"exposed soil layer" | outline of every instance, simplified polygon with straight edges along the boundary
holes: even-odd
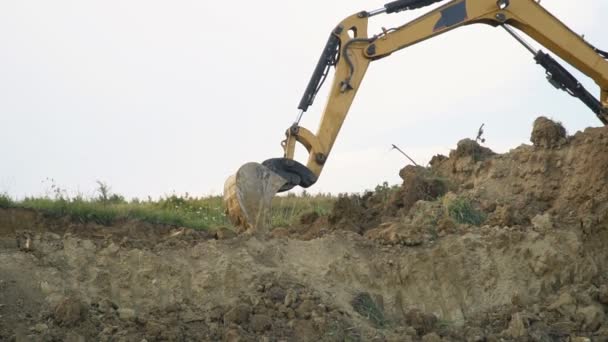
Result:
[[[112,227],[74,224],[66,220],[53,220],[27,210],[0,210],[0,341],[442,341],[608,341],[608,147],[608,128],[594,128],[567,137],[554,124],[538,120],[532,135],[533,146],[524,145],[500,156],[470,140],[463,140],[449,156],[435,156],[429,168],[406,167],[401,173],[404,183],[398,190],[340,198],[331,216],[306,215],[298,227],[276,229],[266,237],[236,236],[225,230],[212,233],[128,222]]]

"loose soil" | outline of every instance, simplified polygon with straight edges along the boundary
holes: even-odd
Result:
[[[428,167],[407,167],[400,173],[404,181],[400,189],[340,198],[330,216],[306,215],[299,226],[274,229],[268,236],[237,236],[229,231],[205,232],[176,227],[161,227],[130,221],[107,227],[47,218],[33,211],[0,208],[0,341],[581,341],[608,341],[608,128],[591,128],[568,137],[561,126],[544,118],[536,121],[531,144],[520,146],[505,154],[496,154],[471,140],[462,140],[449,156],[435,156]]]

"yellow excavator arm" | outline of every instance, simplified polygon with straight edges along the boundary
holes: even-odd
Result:
[[[554,86],[578,98],[593,111],[604,125],[608,125],[608,53],[598,49],[571,30],[534,0],[453,0],[402,26],[387,30],[371,37],[368,33],[368,22],[371,17],[425,7],[444,0],[396,0],[377,10],[360,12],[345,19],[332,31],[311,79],[298,107],[300,111],[296,120],[286,132],[286,139],[283,143],[284,154],[282,158],[270,159],[261,164],[248,163],[226,182],[224,195],[229,216],[235,224],[245,229],[255,230],[267,225],[271,199],[279,191],[286,191],[296,186],[309,187],[316,182],[321,173],[370,63],[417,43],[465,25],[481,23],[503,28],[532,53],[536,62],[545,69],[549,82]],[[302,116],[313,103],[332,66],[335,67],[334,81],[316,134],[299,125]],[[596,82],[600,89],[600,99],[596,98],[569,72],[548,54],[529,45],[513,28],[519,29],[553,52]],[[310,154],[306,166],[294,160],[296,143],[302,144]]]

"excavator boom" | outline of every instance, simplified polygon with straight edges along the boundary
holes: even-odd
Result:
[[[297,186],[308,187],[314,184],[320,175],[370,63],[389,56],[395,52],[465,25],[480,23],[503,28],[532,53],[537,64],[544,68],[549,82],[555,87],[579,99],[590,108],[604,125],[608,125],[608,53],[595,47],[573,31],[546,10],[536,0],[452,0],[408,23],[372,36],[368,35],[368,22],[370,18],[383,14],[390,14],[428,6],[444,0],[398,0],[386,4],[383,8],[357,13],[345,19],[332,31],[298,107],[300,112],[295,122],[287,129],[283,157],[269,160],[261,164],[248,164],[227,181],[225,195],[229,215],[235,224],[253,231],[262,229],[267,226],[270,201],[277,191],[285,191]],[[299,125],[302,116],[314,102],[317,94],[334,66],[335,70],[334,79],[322,117],[316,134]],[[548,53],[534,48],[521,37],[515,29],[520,30],[595,81],[600,89],[599,99],[590,93],[573,75]],[[302,144],[308,152],[309,157],[306,166],[294,160],[296,143]]]

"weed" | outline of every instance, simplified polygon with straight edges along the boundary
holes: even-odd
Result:
[[[106,183],[98,180],[96,182],[98,186],[96,190],[98,194],[97,201],[98,201],[104,204],[113,204],[124,203],[126,202],[124,197],[120,195],[111,192],[111,187]]]
[[[456,198],[448,204],[447,208],[449,216],[456,221],[463,224],[469,224],[477,226],[481,225],[486,219],[485,215],[481,212],[477,211],[468,199],[462,198]]]
[[[380,202],[384,205],[386,205],[389,201],[393,195],[395,193],[399,190],[400,186],[396,185],[390,186],[388,182],[384,181],[381,185],[377,185],[374,190],[373,193],[374,196],[379,199]]]
[[[2,193],[0,193],[0,208],[6,209],[9,208],[13,207],[15,204],[11,197],[6,194]]]
[[[440,319],[439,319],[437,323],[437,328],[439,329],[443,329],[448,328],[452,326],[454,326],[454,322],[450,320]]]
[[[121,195],[113,193],[110,186],[103,182],[97,181],[96,195],[91,198],[86,198],[80,195],[70,198],[67,191],[56,185],[53,179],[46,179],[50,184],[50,188],[43,197],[30,197],[20,201],[14,201],[7,195],[0,194],[0,208],[18,207],[36,210],[48,217],[59,218],[66,217],[75,222],[84,223],[93,223],[110,226],[118,221],[132,219],[155,224],[168,225],[200,229],[231,226],[230,222],[226,216],[222,197],[216,196],[196,198],[188,194],[180,195],[173,194],[154,201],[150,196],[145,200],[135,199],[128,201]],[[293,195],[274,198],[271,213],[271,221],[273,226],[289,226],[297,223],[302,214],[310,212],[316,212],[322,216],[330,212],[335,198],[330,195],[313,195],[305,193],[300,196]]]
[[[386,320],[382,311],[368,293],[360,293],[355,296],[351,302],[354,310],[362,316],[369,320],[378,327],[382,327],[386,325]]]

